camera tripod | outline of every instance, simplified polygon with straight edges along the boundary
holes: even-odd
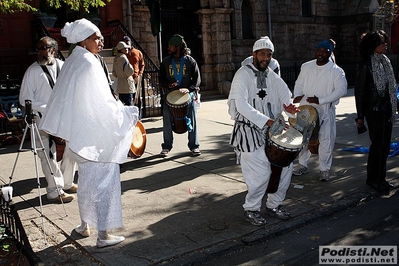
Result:
[[[9,178],[9,186],[11,186],[12,177],[13,177],[16,167],[20,153],[24,151],[33,151],[34,157],[35,171],[38,189],[40,209],[40,215],[42,219],[42,227],[44,239],[44,242],[47,243],[46,237],[46,233],[44,223],[44,217],[42,201],[41,186],[39,174],[38,159],[38,152],[42,152],[44,155],[48,166],[50,170],[51,176],[56,184],[55,177],[52,169],[50,163],[48,155],[45,150],[43,142],[40,135],[39,130],[36,123],[34,118],[35,114],[33,114],[31,107],[31,101],[26,99],[25,104],[25,110],[26,108],[25,121],[26,125],[20,145],[18,151],[12,170],[11,174]],[[30,136],[31,148],[23,148],[26,137],[28,130],[30,131]],[[65,217],[68,216],[60,193],[60,189],[57,185],[57,191],[59,198],[60,196],[62,206],[65,213]],[[39,146],[36,145],[39,144]]]

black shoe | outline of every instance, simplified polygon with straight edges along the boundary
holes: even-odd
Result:
[[[259,226],[264,225],[266,224],[266,220],[261,216],[259,211],[245,211],[244,214],[244,219],[248,221],[253,225]]]
[[[277,218],[282,220],[286,220],[290,218],[291,216],[289,212],[287,212],[281,205],[275,208],[265,208],[267,209],[267,213],[271,216],[273,216]]]
[[[382,186],[380,182],[376,181],[366,181],[366,184],[370,186],[376,190],[380,192],[384,191],[385,189],[386,191],[386,188]]]
[[[385,180],[381,180],[383,181],[380,181],[380,185],[386,189],[390,189],[394,187],[393,184],[392,184]]]

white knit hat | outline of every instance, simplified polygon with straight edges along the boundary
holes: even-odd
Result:
[[[100,31],[98,27],[88,20],[83,18],[84,19],[77,20],[71,23],[67,22],[64,27],[61,31],[62,36],[67,38],[67,42],[73,44],[79,43],[89,37],[94,33]]]
[[[253,48],[253,52],[254,52],[261,49],[270,49],[273,53],[274,51],[274,46],[269,37],[267,36],[263,36],[254,43]]]

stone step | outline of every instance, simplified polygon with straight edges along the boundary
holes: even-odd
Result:
[[[107,67],[109,71],[111,80],[112,80],[113,82],[114,78],[112,74],[114,57],[112,54],[112,49],[105,49],[101,51],[100,54],[103,58],[105,63],[106,63]],[[62,50],[61,52],[66,60],[67,56],[68,57],[69,50]]]
[[[103,49],[100,53],[101,56],[105,58],[105,57],[109,57],[113,59],[112,49]],[[63,54],[64,58],[67,58],[68,56],[69,50],[61,50],[62,56]]]

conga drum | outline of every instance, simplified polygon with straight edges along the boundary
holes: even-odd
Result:
[[[174,90],[169,93],[168,94],[166,98],[166,102],[173,117],[173,122],[172,129],[175,133],[180,134],[184,133],[188,130],[187,128],[186,119],[187,115],[188,107],[191,102],[191,98],[189,93],[182,93],[178,90]]]
[[[129,152],[128,151],[128,156],[135,159],[140,158],[144,152],[146,145],[146,131],[143,124],[139,121],[137,121],[135,128],[133,137]]]
[[[309,112],[310,116],[308,120],[308,125],[314,122],[315,122],[315,125],[310,138],[309,140],[308,147],[309,151],[313,154],[318,154],[319,143],[318,136],[319,131],[320,127],[319,118],[317,110],[313,106],[309,105],[302,105],[298,107],[301,111],[306,110],[310,111]],[[297,118],[288,118],[290,125],[296,128],[297,124]],[[297,116],[302,115],[300,111],[297,115]]]

